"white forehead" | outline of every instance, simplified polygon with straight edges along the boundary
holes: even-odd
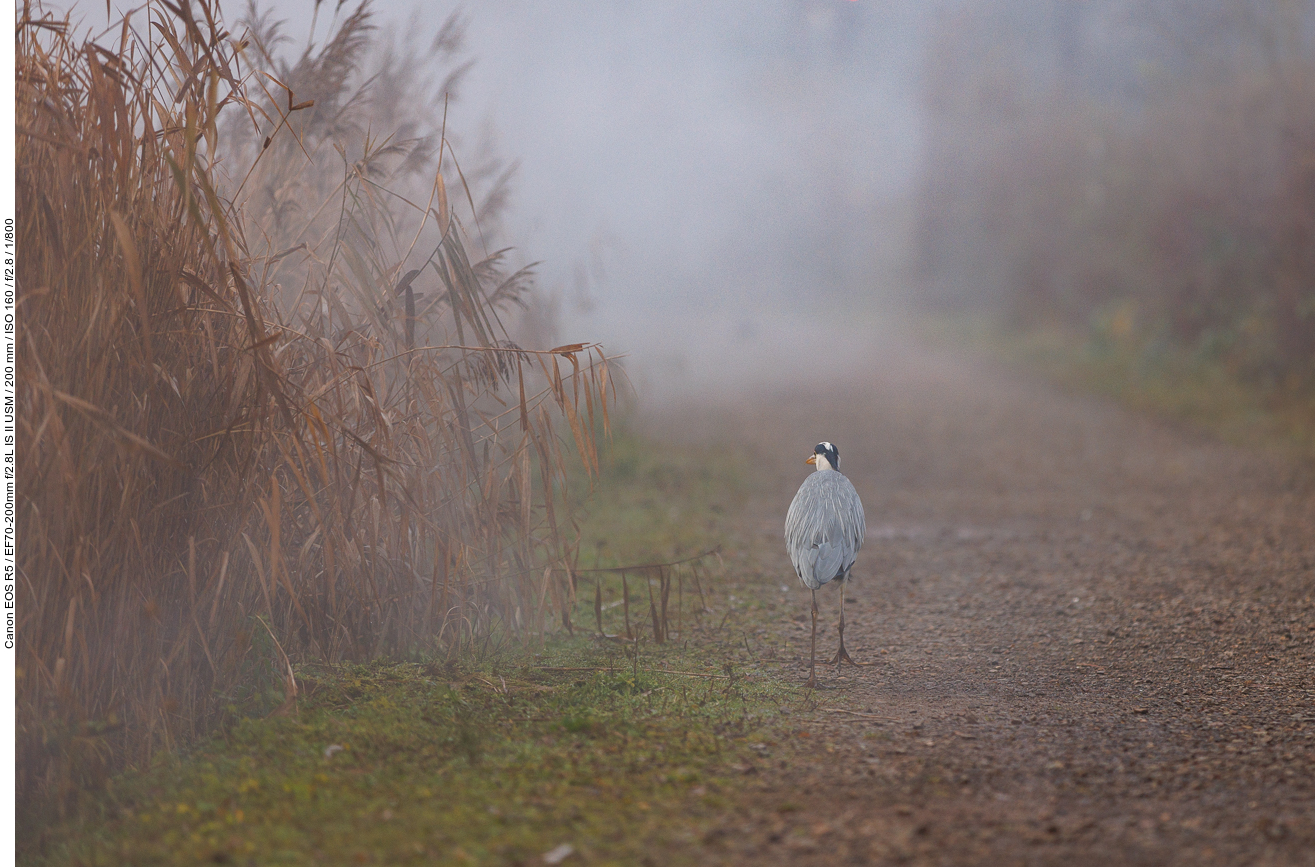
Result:
[[[835,447],[832,443],[823,441],[825,442],[818,443],[821,447],[828,451],[837,451]]]

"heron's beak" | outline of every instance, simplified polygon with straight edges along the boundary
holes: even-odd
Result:
[[[807,459],[805,463],[811,465],[816,465],[816,453]]]

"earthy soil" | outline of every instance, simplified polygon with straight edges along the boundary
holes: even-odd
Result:
[[[1279,454],[1238,448],[969,357],[887,342],[837,363],[830,375],[764,387],[743,386],[686,414],[663,414],[669,428],[737,438],[754,453],[763,486],[745,517],[764,593],[779,594],[780,610],[798,612],[758,632],[755,651],[780,661],[781,678],[807,679],[808,599],[791,572],[781,538],[782,519],[816,441],[833,440],[866,506],[868,535],[848,588],[846,645],[861,667],[818,667],[819,685],[786,742],[760,745],[743,793],[697,846],[711,864],[1315,864],[1315,485],[1310,468]],[[819,591],[826,631],[819,631],[819,659],[834,653],[838,587]]]

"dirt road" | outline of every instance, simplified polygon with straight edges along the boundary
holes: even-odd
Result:
[[[800,761],[784,745],[762,745],[743,802],[702,841],[710,863],[1145,864],[1315,864],[1315,483],[1309,470],[1278,456],[1239,449],[1122,410],[1101,399],[1066,395],[1032,378],[953,354],[889,347],[845,359],[845,374],[740,391],[732,406],[702,412],[708,423],[749,444],[769,482],[750,508],[746,534],[757,540],[762,593],[778,594],[798,612],[756,637],[765,655],[786,659],[779,676],[804,680],[808,637],[807,596],[794,581],[781,542],[781,521],[815,441],[832,440],[866,505],[868,532],[847,596],[847,646],[864,667],[820,671],[815,701],[799,717]],[[824,623],[819,656],[834,653],[837,589],[822,591]]]

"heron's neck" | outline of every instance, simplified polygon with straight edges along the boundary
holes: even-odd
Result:
[[[830,471],[835,469],[834,468],[824,454],[819,453],[815,455],[815,471],[818,472]]]

